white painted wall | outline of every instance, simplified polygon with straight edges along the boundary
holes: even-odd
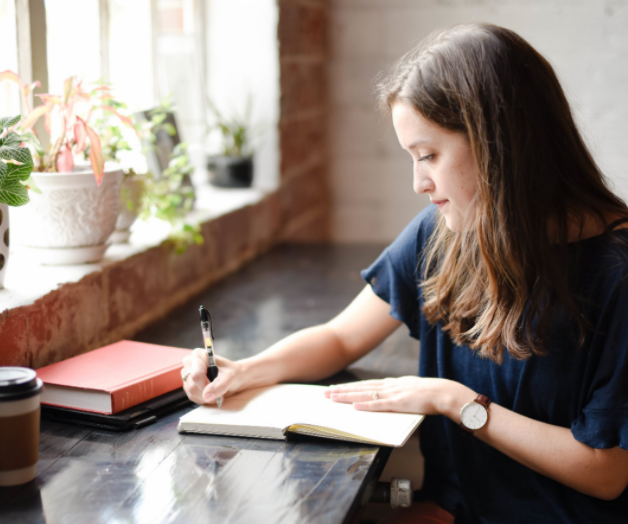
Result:
[[[494,23],[514,30],[525,38],[552,63],[568,95],[581,129],[597,160],[623,198],[628,200],[628,0],[332,0],[332,56],[330,72],[330,96],[331,108],[330,131],[331,172],[334,207],[333,238],[340,242],[390,242],[429,200],[412,192],[412,169],[409,155],[399,148],[389,117],[381,117],[375,109],[375,100],[372,94],[373,78],[433,30],[463,22],[482,21]]]

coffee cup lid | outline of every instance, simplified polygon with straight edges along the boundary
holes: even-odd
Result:
[[[19,367],[0,367],[0,401],[10,401],[25,398],[39,394],[42,388],[42,382],[38,379],[35,371],[29,368]]]

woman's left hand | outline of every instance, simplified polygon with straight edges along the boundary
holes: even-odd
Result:
[[[444,414],[446,404],[456,388],[463,386],[459,383],[445,379],[433,378],[425,378],[414,376],[405,376],[405,377],[363,381],[340,385],[330,386],[324,395],[335,402],[348,403],[353,403],[355,409],[369,411],[390,411],[431,415]]]

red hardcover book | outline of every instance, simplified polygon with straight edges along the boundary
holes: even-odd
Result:
[[[41,403],[103,414],[114,414],[181,387],[182,358],[190,354],[191,350],[124,340],[60,362],[38,369],[36,374],[45,384],[41,399]]]

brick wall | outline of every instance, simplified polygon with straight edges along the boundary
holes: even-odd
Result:
[[[133,335],[207,287],[281,241],[313,242],[327,239],[329,231],[329,203],[327,175],[326,120],[328,3],[323,0],[280,0],[278,35],[280,46],[281,109],[280,124],[281,176],[278,190],[264,197],[261,202],[237,210],[202,224],[205,245],[191,247],[182,255],[176,255],[167,242],[123,260],[108,264],[77,282],[64,284],[31,304],[4,310],[0,314],[0,365],[13,365],[37,368]]]
[[[283,214],[287,223],[283,238],[290,241],[321,241],[328,239],[330,210],[327,171],[328,161],[326,140],[327,122],[327,88],[328,30],[329,2],[325,0],[279,0],[279,25],[281,102],[280,111],[281,186],[280,190]]]

